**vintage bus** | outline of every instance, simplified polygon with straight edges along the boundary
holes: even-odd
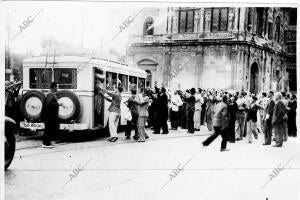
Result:
[[[22,99],[20,105],[21,111],[24,117],[24,121],[20,122],[20,127],[25,129],[40,130],[44,129],[44,124],[41,115],[43,107],[43,102],[50,87],[50,83],[54,81],[58,83],[58,90],[57,95],[59,103],[64,103],[59,108],[60,129],[72,131],[75,130],[93,130],[107,127],[108,115],[108,108],[110,104],[99,92],[99,87],[112,91],[119,86],[123,87],[121,111],[120,125],[125,125],[126,121],[124,117],[124,113],[127,108],[124,102],[128,100],[132,88],[134,88],[139,92],[145,85],[145,81],[147,76],[146,72],[140,69],[129,66],[125,64],[105,59],[97,58],[89,58],[77,56],[41,56],[23,60],[23,80]]]

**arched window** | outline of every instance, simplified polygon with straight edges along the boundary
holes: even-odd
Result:
[[[153,18],[151,17],[147,17],[144,23],[144,36],[151,35],[153,35],[154,31],[153,22],[154,24]]]
[[[279,43],[280,39],[280,27],[281,21],[280,23],[280,18],[278,15],[276,18],[275,25],[276,23],[275,37],[275,41]]]

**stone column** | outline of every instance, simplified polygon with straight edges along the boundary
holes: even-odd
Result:
[[[172,29],[172,33],[178,33],[178,25],[179,21],[178,23],[179,17],[179,8],[174,8],[172,14],[173,20]]]
[[[235,17],[235,8],[229,8],[228,15],[228,28],[227,26],[228,30],[227,28],[228,31],[232,31],[234,27]]]
[[[162,54],[163,54],[163,80],[162,82],[165,87],[169,87],[170,86],[171,66],[171,54],[170,49],[165,49]]]
[[[237,72],[237,46],[233,46],[235,47],[232,47],[230,54],[231,66],[231,87],[232,89],[236,89]]]
[[[199,46],[197,47],[196,56],[197,60],[196,73],[196,84],[197,88],[202,87],[203,85],[203,67],[204,57],[204,53],[203,46]]]
[[[240,16],[239,15],[239,8],[235,7],[234,10],[234,26],[233,31],[236,32],[238,31],[238,21]]]
[[[245,33],[245,25],[246,21],[245,23],[246,19],[246,9],[247,8],[243,7],[241,9],[240,7],[240,12],[239,21],[240,19],[239,24],[239,31],[243,36]]]
[[[200,8],[200,17],[199,30],[199,34],[201,38],[203,36],[204,26],[204,8]]]

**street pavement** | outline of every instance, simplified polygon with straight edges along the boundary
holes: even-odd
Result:
[[[97,137],[88,141],[69,142],[58,145],[53,149],[42,149],[40,139],[18,141],[15,157],[9,169],[5,173],[5,200],[46,200],[50,199],[61,200],[69,199],[80,200],[102,200],[164,200],[168,199],[237,200],[300,200],[300,147],[299,138],[289,138],[282,148],[275,148],[271,146],[263,146],[263,135],[259,133],[259,139],[250,144],[245,139],[234,144],[228,143],[229,152],[220,152],[221,137],[217,138],[209,147],[202,147],[201,142],[207,138],[210,133],[203,125],[200,132],[189,134],[184,130],[170,131],[169,135],[153,135],[151,129],[146,129],[151,138],[144,143],[139,143],[132,140],[125,140],[124,133],[119,133],[120,139],[115,143],[110,143],[104,138]]]

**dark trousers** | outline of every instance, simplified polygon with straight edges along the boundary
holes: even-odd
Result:
[[[202,108],[201,113],[201,125],[205,124],[204,123],[206,112],[206,104],[204,104],[200,107]]]
[[[285,130],[286,132],[285,128],[284,123],[279,123],[281,124],[274,125],[275,136],[276,140],[276,144],[280,146],[282,146],[284,138]]]
[[[163,133],[168,133],[167,117],[168,116],[162,116],[160,119],[160,127],[158,133],[160,132],[160,128],[162,128]]]
[[[265,144],[271,144],[272,134],[272,125],[268,124],[267,123],[266,121],[265,123],[264,134]]]
[[[235,140],[235,121],[237,120],[233,119],[229,121],[228,132],[228,136],[229,136],[228,140],[232,142],[236,141]]]
[[[192,110],[188,110],[187,113],[187,118],[188,132],[193,133],[194,133],[194,111]]]
[[[45,130],[43,136],[43,145],[51,145],[51,140],[59,140],[59,124],[57,123],[52,123],[54,122],[48,123],[50,122],[45,122]]]
[[[227,143],[227,134],[226,129],[222,130],[221,131],[221,127],[215,127],[214,125],[214,133],[203,142],[203,145],[206,146],[207,146],[212,142],[220,135],[221,135],[222,139],[221,146],[221,150],[226,149]]]
[[[178,113],[180,112],[172,111],[171,109],[171,127],[175,129],[179,128],[178,127]]]
[[[155,133],[159,133],[160,131],[160,125],[159,118],[159,114],[158,110],[153,110],[153,125],[154,131]]]
[[[132,115],[132,121],[127,121],[127,124],[125,134],[126,137],[131,137],[131,132],[133,128],[135,132],[135,133],[134,137],[138,137],[138,131],[137,124],[138,116]]]

